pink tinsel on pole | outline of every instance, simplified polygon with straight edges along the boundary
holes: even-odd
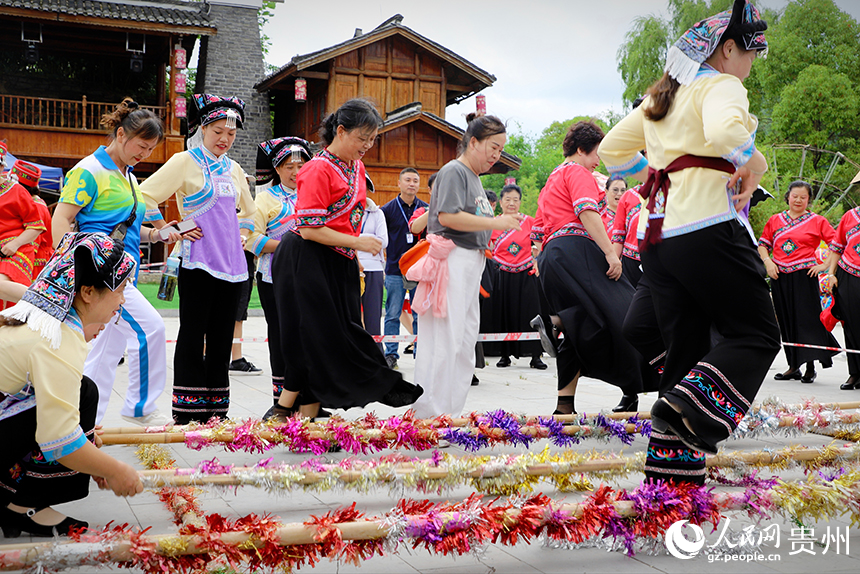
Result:
[[[455,246],[454,242],[439,235],[431,234],[426,237],[430,245],[427,255],[412,266],[406,273],[406,279],[419,282],[412,307],[419,315],[424,315],[432,306],[434,316],[441,318],[447,317],[447,289],[449,276],[447,258]]]

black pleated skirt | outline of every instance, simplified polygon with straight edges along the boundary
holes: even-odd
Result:
[[[481,280],[481,287],[490,294],[489,298],[481,297],[479,333],[497,333],[504,332],[501,325],[499,316],[500,300],[498,295],[499,279],[501,273],[498,263],[494,260],[487,257]],[[480,364],[479,368],[483,368],[484,357],[494,357],[502,355],[502,347],[500,342],[487,341],[478,343],[481,350]]]
[[[838,347],[838,342],[820,321],[821,308],[818,278],[807,275],[807,270],[799,270],[791,273],[780,273],[777,280],[771,280],[771,293],[782,340],[788,342],[821,346]],[[824,368],[832,367],[832,358],[838,352],[787,346],[783,346],[789,367],[797,368],[810,361],[820,361]]]
[[[580,370],[583,376],[600,379],[618,387],[629,394],[641,392],[643,387],[642,373],[647,366],[641,356],[623,336],[622,326],[635,289],[623,275],[617,282],[606,277],[608,265],[602,252],[590,238],[576,236],[565,236],[551,240],[545,247],[539,263],[541,285],[551,314],[560,316],[564,327],[564,338],[560,346],[557,361],[560,388],[570,382]]]
[[[282,351],[286,366],[285,388],[315,396],[325,407],[338,408],[364,407],[369,403],[378,401],[391,390],[407,385],[399,372],[389,369],[381,350],[361,324],[359,269],[357,262],[317,242],[305,240],[293,233],[288,233],[276,249],[273,262],[273,282],[281,331]]]
[[[493,295],[496,301],[495,309],[500,333],[521,332],[532,332],[533,330],[529,323],[540,312],[539,291],[540,287],[538,277],[526,271],[515,273],[500,270],[498,277],[497,286]],[[531,357],[542,352],[540,340],[532,341],[504,341],[499,343],[502,356]]]

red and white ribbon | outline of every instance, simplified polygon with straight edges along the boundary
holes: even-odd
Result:
[[[477,341],[517,341],[540,340],[540,334],[536,332],[513,332],[510,333],[479,334]],[[374,342],[407,343],[412,343],[416,341],[417,336],[413,335],[373,335]],[[234,338],[232,343],[263,343],[268,342],[268,338]],[[166,343],[176,343],[176,340],[167,340]]]

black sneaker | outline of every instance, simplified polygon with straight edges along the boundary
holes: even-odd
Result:
[[[262,373],[262,369],[257,367],[252,363],[248,361],[243,357],[239,359],[232,361],[229,366],[229,371],[234,374],[241,375],[259,375]]]
[[[385,358],[389,368],[395,370],[396,370],[398,366],[397,359],[394,355],[386,355]]]

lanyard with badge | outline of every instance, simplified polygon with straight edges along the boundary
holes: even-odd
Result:
[[[407,225],[406,235],[405,239],[407,244],[412,244],[414,240],[414,236],[411,231],[409,224],[409,219],[406,215],[400,200],[398,196],[396,203],[400,209],[400,210]]]

